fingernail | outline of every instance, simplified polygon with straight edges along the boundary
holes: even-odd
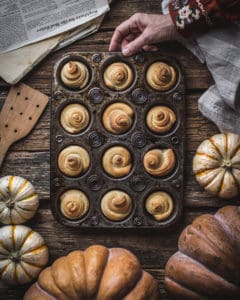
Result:
[[[123,55],[129,55],[130,53],[130,49],[127,47],[123,48],[122,51]]]

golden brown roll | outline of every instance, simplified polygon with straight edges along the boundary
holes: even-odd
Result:
[[[118,190],[113,190],[105,194],[101,201],[101,208],[102,212],[106,217],[112,221],[120,221],[124,219],[131,213],[132,209],[132,200],[128,194],[122,191]]]
[[[134,77],[134,76],[133,72],[131,68],[128,64],[121,62],[116,62],[109,65],[104,72],[104,73],[103,77],[105,85],[109,88],[113,90],[121,91],[126,89],[132,84]]]
[[[176,82],[177,76],[175,69],[171,66],[165,63],[161,62],[156,62],[152,64],[151,64],[147,71],[146,75],[146,79],[149,86],[158,91],[164,91],[168,90],[172,88]]]
[[[86,65],[79,61],[70,61],[64,65],[61,71],[61,72],[60,76],[62,81],[67,87],[83,89],[87,84],[89,80],[89,71]]]
[[[130,152],[125,148],[120,146],[110,147],[103,155],[102,163],[104,170],[110,175],[114,177],[122,177],[127,175],[130,173],[132,166],[132,160]]]
[[[86,150],[79,146],[72,145],[74,146],[69,146],[62,150],[59,155],[58,158],[58,165],[61,171],[65,174],[69,176],[77,176],[83,173],[89,168],[90,162],[90,158]]]
[[[134,113],[132,108],[128,105],[124,103],[115,103],[110,105],[109,105],[104,112],[102,120],[103,122],[104,127],[110,132],[117,134],[125,133],[127,131],[131,128],[133,121],[133,117]]]
[[[145,205],[146,209],[150,215],[151,214],[157,221],[163,221],[169,217],[172,214],[174,206],[172,198],[168,193],[162,191],[158,191],[153,193],[146,199]]]
[[[76,104],[70,104],[68,105],[62,110],[60,120],[62,126],[67,132],[72,133],[78,133],[83,130],[88,126],[89,122],[89,115],[88,111],[83,105],[75,103]]]
[[[148,128],[154,132],[159,133],[164,133],[170,130],[176,121],[176,116],[175,114],[169,107],[165,106],[153,106],[155,107],[151,108],[147,114],[146,121]]]
[[[89,202],[87,196],[82,192],[79,190],[74,189],[64,192],[60,197],[60,209],[63,215],[68,218],[71,219],[78,219],[84,216],[87,212],[89,208]]]
[[[66,256],[58,258],[54,263],[43,270],[40,274],[37,282],[32,285],[24,295],[23,300],[114,300],[161,300],[159,285],[157,281],[148,273],[142,270],[140,263],[136,257],[132,253],[125,249],[121,248],[113,248],[109,249],[99,245],[93,245],[84,251],[76,250],[71,252]]]
[[[172,149],[155,149],[148,151],[144,156],[144,157],[143,161],[145,170],[150,174],[156,176],[160,177],[166,175],[172,171],[174,167],[176,162],[175,155]]]

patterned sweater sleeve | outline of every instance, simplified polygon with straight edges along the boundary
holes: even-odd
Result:
[[[198,35],[203,33],[207,31],[212,27],[216,26],[223,25],[240,20],[240,0],[173,0],[169,6],[169,11],[173,21],[176,26],[178,31],[185,37],[190,37]]]

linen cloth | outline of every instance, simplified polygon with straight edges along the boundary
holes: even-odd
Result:
[[[240,24],[234,24],[230,26],[213,29],[193,40],[187,40],[183,38],[181,41],[194,55],[198,57],[201,62],[206,64],[214,79],[215,84],[208,89],[198,100],[198,107],[204,116],[214,122],[218,127],[221,132],[231,132],[240,134]],[[162,5],[162,9],[164,14],[168,13],[168,4],[174,0],[163,0]]]

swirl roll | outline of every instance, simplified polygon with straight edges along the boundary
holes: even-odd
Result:
[[[66,175],[71,177],[80,175],[81,174],[85,172],[86,172],[89,167],[90,163],[90,159],[89,155],[86,150],[79,146],[72,145],[67,147],[61,151],[58,157],[58,165],[60,170]]]
[[[132,84],[134,77],[134,76],[133,72],[131,68],[128,64],[121,62],[116,62],[109,65],[104,72],[103,77],[105,85],[112,90],[121,91],[126,89]]]
[[[128,105],[124,103],[113,103],[107,107],[103,114],[103,119],[102,117],[103,124],[106,130],[112,133],[119,134],[124,133],[130,129],[132,125],[133,121],[133,117],[134,113],[132,108]]]
[[[122,191],[118,190],[112,190],[104,195],[101,201],[101,208],[103,215],[112,221],[120,221],[124,219],[131,213],[132,209],[132,200],[128,194]]]
[[[79,61],[68,61],[62,68],[60,75],[62,81],[66,87],[83,89],[87,84],[89,80],[90,75],[87,66],[83,63]]]
[[[165,220],[172,214],[174,206],[172,198],[168,193],[162,191],[158,191],[153,193],[146,199],[145,206],[149,214],[153,216],[155,220],[159,221],[163,221]]]
[[[176,163],[176,160],[174,152],[172,149],[153,149],[149,151],[144,155],[144,157],[143,162],[145,170],[150,174],[159,177],[169,174],[173,169]]]
[[[175,114],[169,107],[165,106],[156,106],[152,108],[151,108],[147,114],[146,121],[148,128],[154,132],[159,133],[164,133],[169,131],[175,123],[176,121],[176,116]]]
[[[62,127],[68,132],[74,134],[74,133],[78,133],[85,129],[88,126],[89,122],[89,114],[87,110],[83,105],[75,103],[76,104],[70,104],[68,105],[62,110],[60,120]]]
[[[89,202],[87,196],[82,192],[79,190],[74,189],[64,192],[60,197],[60,209],[63,215],[68,218],[71,219],[78,219],[84,216],[87,212],[89,208]]]
[[[114,177],[122,177],[127,175],[130,173],[132,166],[132,160],[130,152],[125,148],[120,146],[110,147],[103,155],[102,163],[104,170],[110,175]]]
[[[150,87],[158,91],[164,91],[168,90],[172,88],[176,82],[177,76],[175,69],[171,66],[165,63],[161,62],[154,62],[154,63],[150,65],[147,71],[146,76],[147,83],[148,83]]]

